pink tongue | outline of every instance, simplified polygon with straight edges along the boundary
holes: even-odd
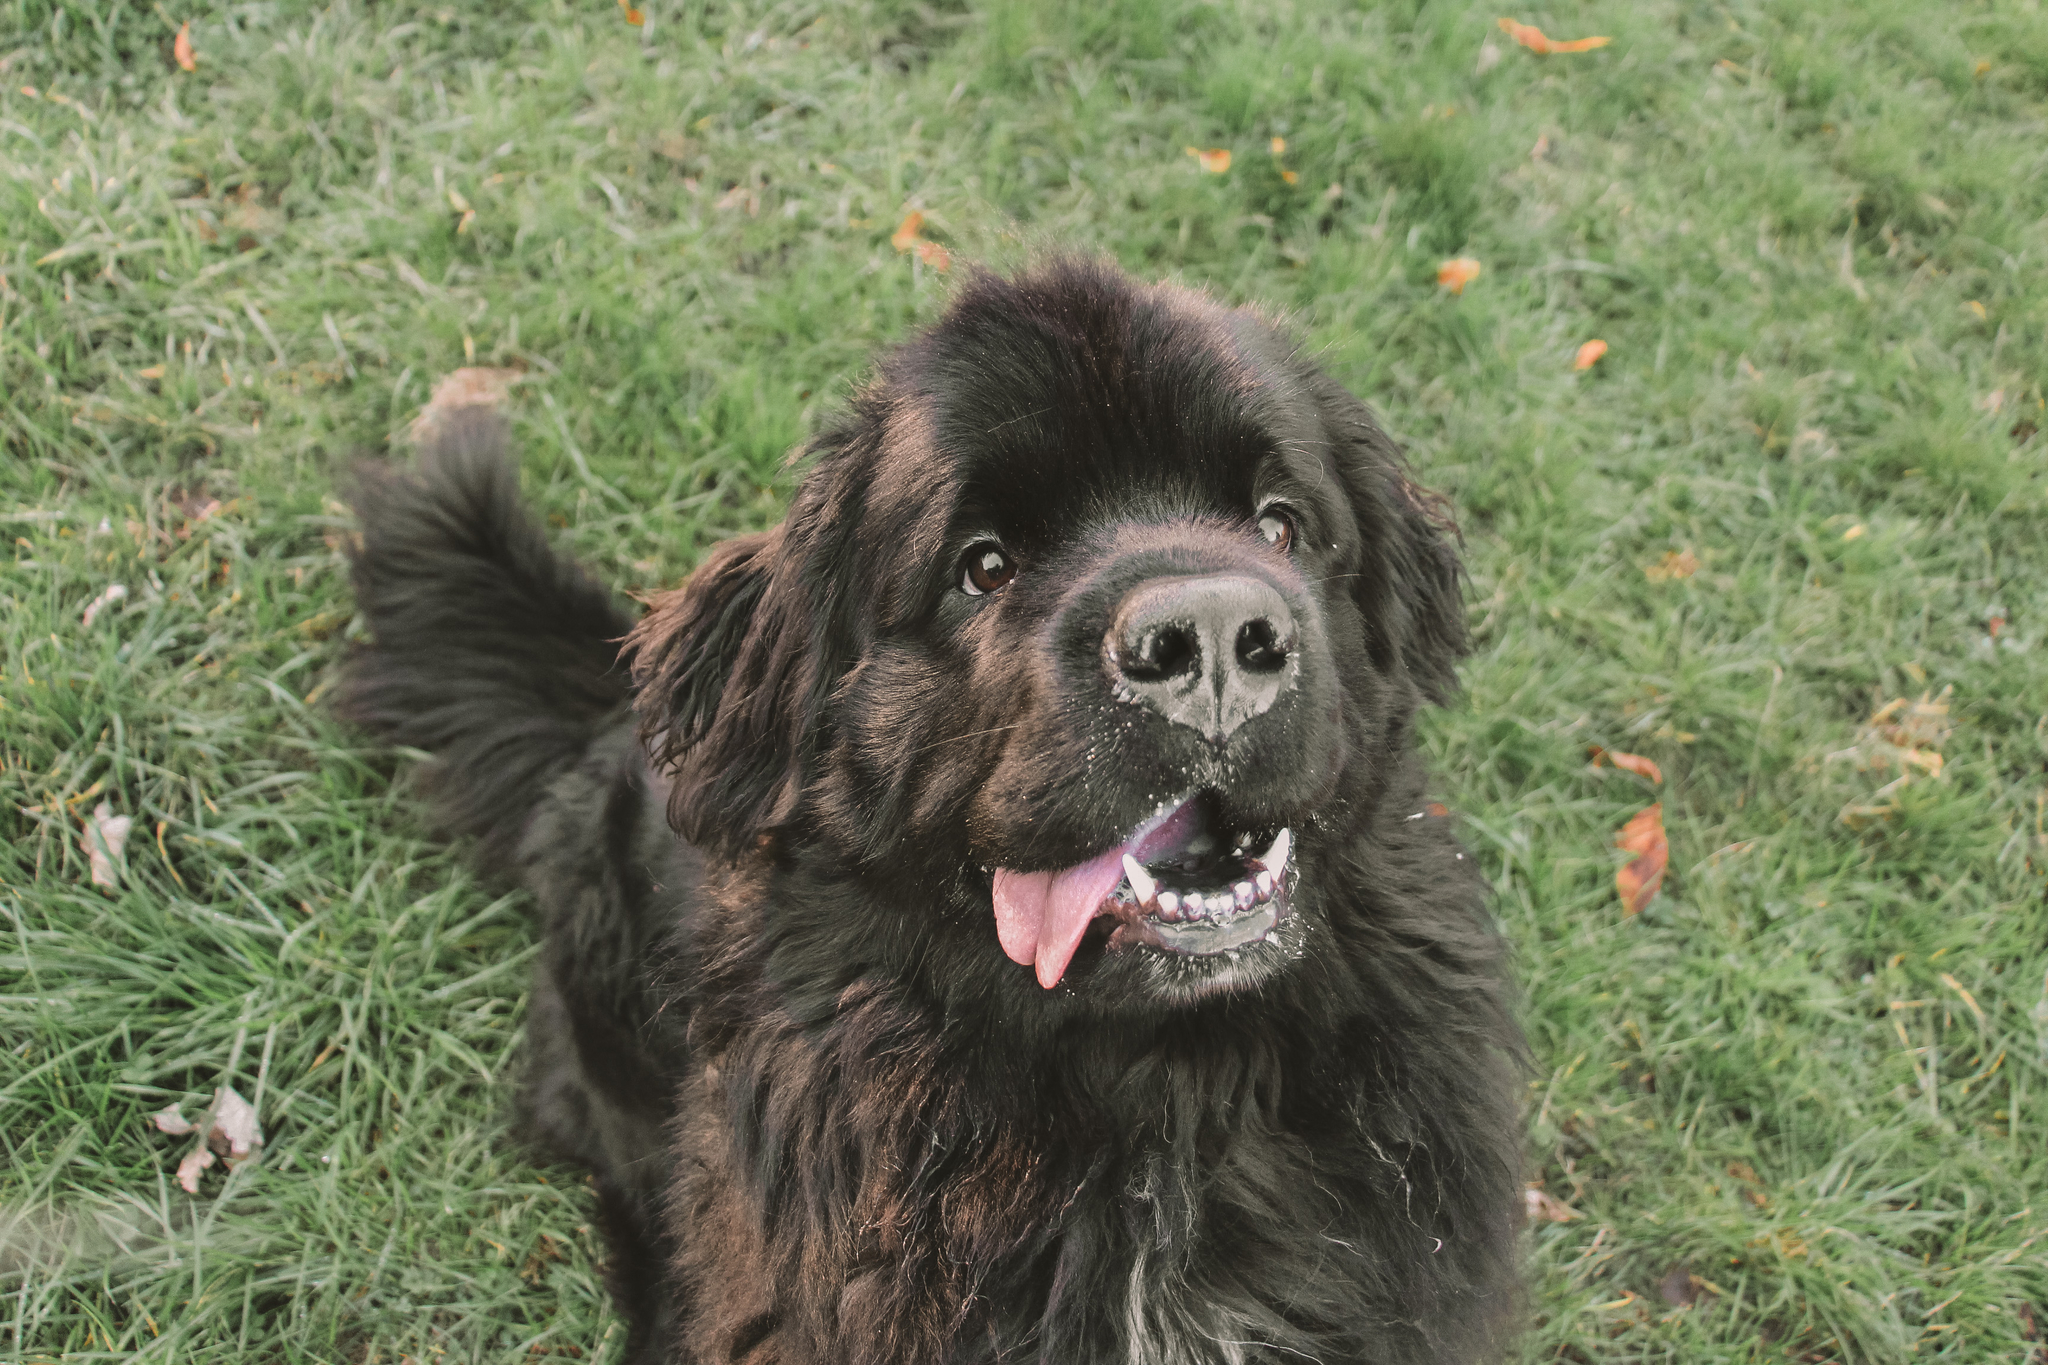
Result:
[[[1022,965],[1035,965],[1038,982],[1048,990],[1058,983],[1099,907],[1123,878],[1121,861],[1125,848],[1120,846],[1086,862],[1057,872],[1021,873],[999,868],[994,874],[993,897],[999,940],[1008,957]]]

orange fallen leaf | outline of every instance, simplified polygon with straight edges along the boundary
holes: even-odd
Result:
[[[1604,340],[1593,339],[1582,344],[1577,350],[1573,363],[1573,371],[1584,371],[1589,369],[1607,353],[1608,345]]]
[[[644,13],[640,10],[631,6],[628,0],[618,0],[627,24],[638,27],[644,24]]]
[[[1280,173],[1283,182],[1289,185],[1294,185],[1299,183],[1300,177],[1299,173],[1293,170],[1283,168]]]
[[[1449,815],[1449,808],[1442,803],[1432,802],[1425,807],[1430,816],[1441,818]]]
[[[1658,803],[1644,809],[1631,818],[1617,835],[1616,846],[1635,857],[1615,872],[1616,889],[1628,917],[1637,914],[1659,894],[1668,863],[1668,844]]]
[[[1524,47],[1540,55],[1583,52],[1606,46],[1613,40],[1610,36],[1590,37],[1572,40],[1555,40],[1548,37],[1538,28],[1504,17],[1497,20],[1499,28]]]
[[[196,57],[190,34],[190,20],[183,23],[174,40],[173,52],[177,65],[186,72],[196,71]]]
[[[919,233],[924,221],[924,216],[920,210],[912,210],[906,215],[890,238],[892,246],[899,252],[908,252],[916,248],[919,241]]]
[[[1272,155],[1277,157],[1284,154],[1287,145],[1286,140],[1282,137],[1275,136],[1270,139],[1269,147]]]
[[[1439,267],[1436,276],[1438,284],[1450,290],[1454,294],[1461,294],[1464,288],[1482,273],[1481,263],[1473,258],[1461,257],[1444,261]]]
[[[950,254],[943,245],[928,241],[919,241],[916,245],[916,252],[920,262],[940,273],[945,273],[950,267]]]
[[[1987,624],[1988,634],[1993,640],[1997,639],[2006,623],[2006,619],[2001,615],[1993,615],[1988,618]]]
[[[1667,551],[1660,562],[1643,567],[1644,574],[1651,582],[1662,582],[1688,578],[1697,573],[1701,566],[1701,562],[1690,548],[1676,551]]]
[[[1646,778],[1660,785],[1663,779],[1660,768],[1654,761],[1639,755],[1609,750],[1599,746],[1592,746],[1591,766],[1596,768],[1605,763]]]
[[[1213,174],[1223,174],[1229,171],[1232,163],[1232,154],[1229,149],[1221,148],[1200,149],[1190,146],[1183,148],[1186,154],[1195,158],[1203,172]]]

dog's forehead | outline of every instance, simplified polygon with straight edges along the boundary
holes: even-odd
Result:
[[[988,518],[988,528],[1026,535],[1070,524],[1074,510],[1137,502],[1184,513],[1248,510],[1262,465],[1277,456],[1311,457],[1321,428],[1289,360],[1287,343],[1265,321],[1173,286],[1137,286],[1085,274],[967,294],[892,374],[886,450],[870,492],[871,504],[903,526]]]

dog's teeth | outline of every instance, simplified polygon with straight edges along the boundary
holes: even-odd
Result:
[[[1275,837],[1270,847],[1258,860],[1266,871],[1270,872],[1277,882],[1284,870],[1291,850],[1291,829],[1283,828]]]
[[[1250,908],[1258,899],[1257,888],[1252,881],[1247,880],[1235,884],[1232,889],[1236,908],[1241,911]]]
[[[1275,883],[1273,876],[1270,872],[1262,870],[1255,874],[1253,881],[1259,900],[1264,901],[1270,897]]]
[[[1177,922],[1182,918],[1180,897],[1169,891],[1163,891],[1158,894],[1156,903],[1158,908],[1157,912],[1160,918],[1169,922]]]
[[[1207,906],[1203,896],[1199,893],[1189,893],[1183,899],[1184,918],[1204,918],[1207,913]]]
[[[1125,853],[1122,859],[1124,871],[1137,901],[1141,904],[1152,901],[1157,890],[1156,882],[1130,853]]]

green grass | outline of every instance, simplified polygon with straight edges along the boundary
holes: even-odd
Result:
[[[528,488],[579,553],[623,589],[672,583],[716,537],[772,521],[790,486],[782,457],[846,392],[867,356],[937,310],[951,282],[887,243],[909,206],[960,259],[1002,265],[1069,243],[1284,311],[1455,498],[1470,542],[1478,655],[1428,738],[1515,943],[1537,1063],[1528,1101],[1531,1177],[1585,1216],[1532,1230],[1529,1361],[2038,1361],[2048,1312],[2048,833],[2048,18],[2037,3],[1591,3],[1518,13],[1556,36],[1614,35],[1603,51],[1541,58],[1507,43],[1486,7],[1120,0],[943,7],[893,1],[730,6],[646,0],[642,29],[604,2],[207,3],[190,11],[198,70],[171,62],[177,12],[128,0],[0,0],[0,758],[0,1360],[500,1361],[616,1351],[581,1178],[523,1155],[506,1124],[532,926],[425,837],[392,758],[332,723],[318,700],[352,627],[331,492],[353,459],[393,447],[437,377],[466,361],[513,366]],[[270,1140],[262,1163],[183,1194],[149,1113],[230,1081],[259,1103]],[[1941,774],[1897,786],[1859,730],[1882,701],[1952,690]],[[1665,896],[1632,921],[1616,905],[1612,831],[1661,797],[1672,841]],[[102,800],[136,820],[118,892],[89,885],[79,823]],[[1592,743],[1654,757],[1666,784],[1586,766]],[[1485,263],[1461,298],[1433,280],[1449,254]],[[1655,582],[1642,569],[1686,549],[1700,572]],[[1231,148],[1229,173],[1204,175],[1185,146]],[[113,582],[129,591],[86,630],[83,607]],[[1569,360],[1593,336],[1612,350],[1584,375]]]

